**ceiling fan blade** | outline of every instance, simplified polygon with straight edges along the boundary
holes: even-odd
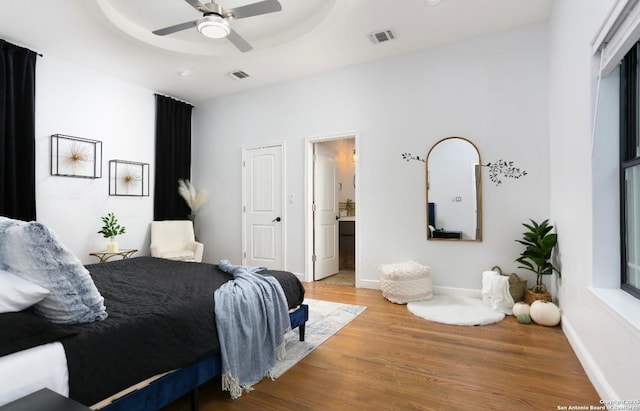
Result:
[[[231,12],[235,19],[244,18],[281,11],[282,7],[278,0],[266,0],[228,10],[225,12]],[[196,1],[198,0],[191,0]]]
[[[186,2],[192,6],[192,7],[201,12],[204,13],[208,12],[208,9],[201,3],[197,0],[185,0]]]
[[[253,48],[247,41],[238,34],[235,30],[231,29],[229,34],[227,37],[232,44],[242,52],[246,52],[252,50]]]
[[[197,20],[187,22],[171,26],[153,31],[152,33],[157,35],[162,36],[174,33],[180,31],[188,29],[196,26],[197,22]]]

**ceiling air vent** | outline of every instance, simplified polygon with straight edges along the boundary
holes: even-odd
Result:
[[[377,44],[395,39],[395,34],[389,29],[385,30],[370,33],[368,36],[370,40],[373,44]]]
[[[230,73],[228,74],[232,77],[239,80],[242,79],[250,77],[251,76],[247,73],[241,70],[237,70]]]

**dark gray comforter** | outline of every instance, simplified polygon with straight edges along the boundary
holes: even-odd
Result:
[[[231,279],[230,275],[219,270],[217,265],[173,261],[149,257],[139,257],[130,259],[86,266],[104,299],[109,317],[103,321],[73,326],[78,335],[62,340],[67,357],[69,372],[70,397],[86,405],[91,405],[127,387],[158,373],[181,367],[220,351],[214,313],[214,290]],[[275,276],[285,291],[289,308],[296,308],[304,300],[304,287],[292,273],[277,271],[264,271],[260,274]]]

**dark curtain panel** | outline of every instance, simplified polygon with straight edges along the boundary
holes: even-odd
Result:
[[[187,219],[190,210],[183,199],[178,195],[178,179],[190,179],[191,157],[191,120],[192,106],[168,97],[156,94],[156,148],[154,204],[154,220]]]
[[[12,44],[0,39],[0,215],[27,221],[36,220],[35,169],[35,69],[37,53],[32,51]]]

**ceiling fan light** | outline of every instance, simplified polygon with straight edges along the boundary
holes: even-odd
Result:
[[[205,16],[197,21],[197,28],[200,33],[206,37],[218,39],[227,37],[230,32],[230,28],[226,20],[221,17],[214,14]]]

